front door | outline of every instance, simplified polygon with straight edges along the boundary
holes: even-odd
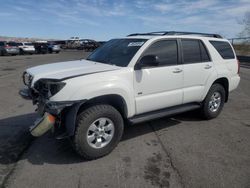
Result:
[[[183,82],[183,70],[182,65],[179,64],[178,55],[178,46],[176,40],[162,40],[154,43],[146,49],[142,56],[151,55],[157,56],[159,64],[158,66],[150,67],[144,67],[139,70],[134,70],[134,86],[136,105],[136,114],[140,114],[173,106],[177,105],[182,104],[183,96],[183,92],[182,88]]]

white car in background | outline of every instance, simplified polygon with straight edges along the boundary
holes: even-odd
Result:
[[[22,55],[26,54],[30,54],[31,55],[35,53],[35,48],[33,44],[29,42],[20,42],[22,43],[17,43],[17,47],[18,46],[20,50],[20,54]]]

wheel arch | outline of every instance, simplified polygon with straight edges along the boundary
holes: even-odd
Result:
[[[222,85],[224,87],[226,94],[225,98],[225,102],[229,101],[228,100],[229,94],[229,82],[227,78],[226,77],[222,77],[217,79],[213,82],[213,84],[212,85],[217,83],[218,84]]]
[[[104,95],[95,97],[88,100],[86,102],[81,105],[78,112],[79,112],[91,106],[98,104],[108,104],[112,106],[118,110],[121,114],[124,117],[122,118],[127,118],[128,112],[128,108],[125,100],[121,95],[115,94],[107,94],[109,95]]]
[[[71,107],[68,109],[67,110],[65,114],[65,121],[64,121],[68,136],[73,136],[75,132],[76,124],[76,119],[78,114],[84,110],[94,105],[101,104],[108,104],[112,106],[118,110],[121,114],[123,118],[123,119],[127,119],[128,113],[128,108],[125,99],[121,96],[117,94],[110,94],[108,95],[104,95],[92,98],[76,104]]]

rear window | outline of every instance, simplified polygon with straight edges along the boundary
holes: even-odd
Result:
[[[210,41],[210,42],[218,52],[224,60],[225,59],[233,59],[235,58],[232,48],[228,42],[218,41]]]
[[[0,42],[0,46],[4,46],[6,44],[4,42]]]
[[[207,51],[204,45],[200,40],[190,39],[181,39],[182,43],[183,59],[185,64],[194,63],[199,63],[206,62],[210,61],[210,59]]]

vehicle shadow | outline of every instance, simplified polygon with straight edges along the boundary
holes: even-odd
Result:
[[[29,128],[32,124],[36,118],[38,116],[34,113],[30,113],[32,114],[28,114],[2,119],[0,119],[0,164],[10,164],[16,162],[26,147],[28,146],[32,139],[32,137],[29,133]]]
[[[0,138],[0,164],[6,164],[15,163],[22,154],[22,160],[23,159],[27,159],[31,163],[35,165],[43,165],[44,163],[55,164],[72,164],[76,163],[85,162],[81,157],[77,155],[72,146],[72,142],[70,139],[58,140],[54,139],[51,133],[49,133],[39,138],[33,139],[28,130],[29,126],[33,123],[36,117],[36,114],[25,114],[27,115],[18,116],[0,120],[0,127],[5,133],[1,131]],[[182,121],[203,121],[197,116],[197,112],[194,111],[175,116],[172,118],[163,118],[159,120],[133,125],[126,124],[121,142],[125,142],[136,137],[164,129],[181,124]],[[32,141],[32,145],[23,156],[23,151],[29,146]],[[164,124],[161,123],[157,124],[157,121],[164,121]]]

